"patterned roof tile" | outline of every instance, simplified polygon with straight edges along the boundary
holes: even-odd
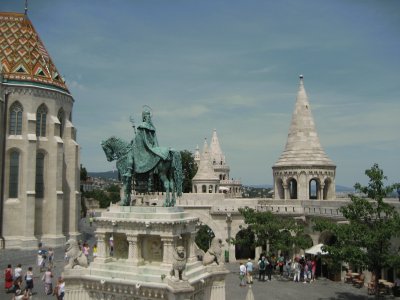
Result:
[[[0,12],[0,56],[4,80],[27,81],[48,85],[55,86],[69,92],[67,87],[64,81],[59,74],[53,62],[31,22],[26,15],[19,13]]]

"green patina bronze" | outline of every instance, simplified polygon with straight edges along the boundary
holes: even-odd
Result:
[[[130,205],[132,185],[132,181],[134,177],[147,180],[147,190],[150,191],[152,187],[152,182],[153,174],[158,174],[166,193],[166,197],[164,203],[164,207],[173,207],[176,202],[176,196],[182,196],[182,186],[183,178],[180,152],[163,147],[159,147],[155,128],[152,122],[150,110],[146,109],[142,112],[142,122],[137,128],[137,132],[134,138],[130,143],[116,137],[111,137],[101,143],[103,149],[109,162],[116,160],[116,165],[123,185],[124,197],[121,201],[121,205],[126,206]]]

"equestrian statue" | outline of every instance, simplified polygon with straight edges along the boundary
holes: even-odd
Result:
[[[109,162],[116,160],[116,165],[123,188],[124,196],[120,203],[121,205],[126,206],[130,205],[133,178],[147,182],[147,191],[151,191],[153,184],[153,175],[157,174],[166,192],[166,197],[162,206],[169,207],[173,207],[176,202],[176,196],[182,196],[182,185],[183,179],[181,157],[180,152],[166,147],[159,147],[155,128],[152,122],[150,108],[145,106],[142,113],[142,122],[137,128],[134,138],[130,143],[116,137],[111,137],[101,143],[103,149]]]

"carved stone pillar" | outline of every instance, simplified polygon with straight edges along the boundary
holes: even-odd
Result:
[[[317,199],[322,200],[323,200],[323,196],[324,186],[326,185],[322,184],[320,186],[319,194],[319,198]]]
[[[161,240],[163,244],[163,261],[162,259],[163,264],[166,264],[171,265],[173,260],[174,242],[174,238],[172,237],[161,237]]]
[[[221,299],[225,299],[225,281],[223,280],[219,281],[215,280],[212,284],[211,290],[211,294],[210,299],[213,300]]]
[[[132,262],[133,264],[137,264],[139,261],[138,241],[138,237],[137,235],[129,234],[127,236],[127,240],[129,244],[128,255],[128,261]]]
[[[197,261],[195,245],[195,241],[196,233],[192,233],[188,234],[188,251],[187,256],[188,260],[186,261],[191,262],[195,262]]]
[[[284,191],[284,200],[287,200],[289,195],[289,189],[287,184],[285,184],[283,185]]]
[[[96,233],[97,245],[97,258],[101,258],[105,259],[107,257],[106,250],[106,244],[105,240],[106,234],[104,233]]]

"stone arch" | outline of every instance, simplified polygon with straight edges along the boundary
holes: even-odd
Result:
[[[285,237],[285,241],[284,245],[281,246],[283,247],[274,247],[273,244],[271,248],[272,254],[273,252],[276,256],[278,253],[278,252],[282,255],[286,257],[292,257],[293,253],[293,245],[291,237],[293,236],[293,233],[288,230],[284,229],[285,230],[280,230],[280,235],[283,235],[284,239]],[[267,249],[262,249],[265,250]]]
[[[305,250],[313,246],[314,244],[312,237],[309,234],[305,233],[300,233],[299,238],[300,236],[301,242],[297,250],[301,250],[302,254],[306,251]]]
[[[226,236],[226,234],[224,231],[225,226],[219,226],[219,224],[215,221],[212,218],[208,212],[209,211],[200,212],[200,210],[196,210],[194,211],[190,211],[191,214],[199,218],[199,224],[205,224],[214,232],[215,236],[219,237],[221,238]]]
[[[308,189],[309,199],[315,200],[319,199],[320,189],[320,182],[319,178],[315,177],[313,177],[309,180],[308,185]]]
[[[248,228],[244,228],[246,229],[241,229],[235,236],[236,241],[237,240],[244,239],[247,241],[243,244],[236,244],[235,247],[235,257],[237,260],[240,259],[247,259],[249,258],[254,259],[255,257],[255,247],[249,245],[254,244],[255,236],[253,232]]]
[[[285,198],[292,199],[298,199],[298,185],[297,180],[293,177],[291,177],[287,179],[288,191],[288,197]]]

